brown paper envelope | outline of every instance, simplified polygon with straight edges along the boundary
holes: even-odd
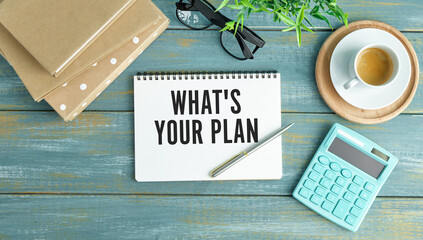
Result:
[[[103,0],[99,1],[93,0],[40,0],[36,1],[32,0],[3,0],[0,4],[0,22],[31,54],[51,75],[58,76],[65,69],[123,13],[133,4],[135,0]]]
[[[119,48],[128,41],[141,32],[147,29],[157,21],[160,19],[160,10],[149,0],[138,0],[118,19],[88,48],[78,57],[72,65],[71,74],[74,75],[81,72],[110,53]]]
[[[98,61],[106,55],[122,46],[126,42],[133,38],[137,34],[143,31],[159,20],[160,10],[149,0],[138,0],[106,31],[88,48],[57,78],[52,76],[29,54],[4,27],[0,25],[0,46],[4,56],[14,68],[35,101],[41,101],[46,95]]]
[[[123,70],[129,66],[131,62],[167,28],[169,24],[169,21],[164,15],[159,22],[140,34],[120,48],[99,61],[95,66],[88,69],[79,75],[55,90],[45,98],[45,99],[62,118],[66,121],[71,121],[79,114],[109,85],[118,77]]]

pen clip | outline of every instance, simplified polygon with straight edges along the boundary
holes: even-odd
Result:
[[[245,152],[241,152],[235,155],[231,158],[221,164],[215,168],[212,172],[217,169],[221,168],[221,167],[237,157],[244,153]]]

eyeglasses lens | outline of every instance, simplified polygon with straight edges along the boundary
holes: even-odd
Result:
[[[208,27],[212,24],[211,23],[203,14],[198,11],[185,11],[177,9],[177,16],[180,21],[187,26],[193,29],[203,29]]]
[[[176,14],[179,21],[188,27],[192,29],[199,30],[205,29],[213,25],[203,14],[192,6],[185,2],[183,4],[182,1],[178,3],[186,5],[177,5]],[[223,31],[221,34],[221,43],[226,52],[239,60],[243,60],[247,59],[243,52],[243,48],[242,48],[234,34],[228,31]],[[243,41],[252,53],[257,46],[245,40]],[[214,12],[215,10],[211,4],[206,1],[199,0],[207,6]],[[237,30],[241,32],[241,27]]]
[[[242,51],[242,49],[236,38],[234,34],[228,31],[223,31],[221,37],[222,45],[227,51],[229,53],[235,57],[239,59],[246,59]],[[249,42],[244,40],[244,41],[251,52],[255,49],[255,45]]]

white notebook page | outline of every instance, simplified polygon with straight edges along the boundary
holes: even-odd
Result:
[[[281,98],[280,77],[279,73],[247,73],[249,74],[171,75],[154,76],[150,75],[134,77],[135,146],[135,177],[137,181],[181,181],[216,180],[278,179],[282,178],[282,142],[280,137],[263,147],[215,178],[209,177],[210,171],[227,160],[281,127]]]

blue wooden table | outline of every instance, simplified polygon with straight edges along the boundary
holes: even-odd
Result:
[[[34,103],[17,75],[4,59],[0,58],[0,239],[185,239],[244,239],[329,238],[384,239],[423,238],[423,87],[419,87],[412,103],[401,115],[386,123],[375,125],[359,125],[343,120],[330,110],[319,95],[314,78],[314,65],[320,47],[331,32],[324,24],[315,22],[318,31],[314,33],[303,33],[303,46],[298,49],[294,32],[281,33],[282,25],[274,24],[270,16],[255,14],[245,23],[268,42],[258,53],[253,61],[240,62],[229,57],[220,47],[217,30],[190,31],[176,21],[173,1],[155,0],[156,5],[172,20],[169,29],[162,35],[96,100],[74,121],[66,123],[44,102]],[[138,183],[134,180],[133,101],[132,76],[139,71],[181,71],[277,70],[281,73],[282,119],[283,124],[295,121],[296,125],[283,138],[283,179],[276,181],[173,182],[165,183]],[[358,232],[353,233],[343,229],[326,220],[292,198],[291,193],[325,134],[334,122],[339,122],[365,135],[390,151],[399,158],[399,163],[381,191]],[[423,63],[423,0],[339,0],[339,4],[350,14],[350,21],[366,19],[383,21],[401,30],[414,46],[420,62]],[[421,86],[423,70],[421,66],[420,81]],[[333,21],[335,29],[341,26]]]

